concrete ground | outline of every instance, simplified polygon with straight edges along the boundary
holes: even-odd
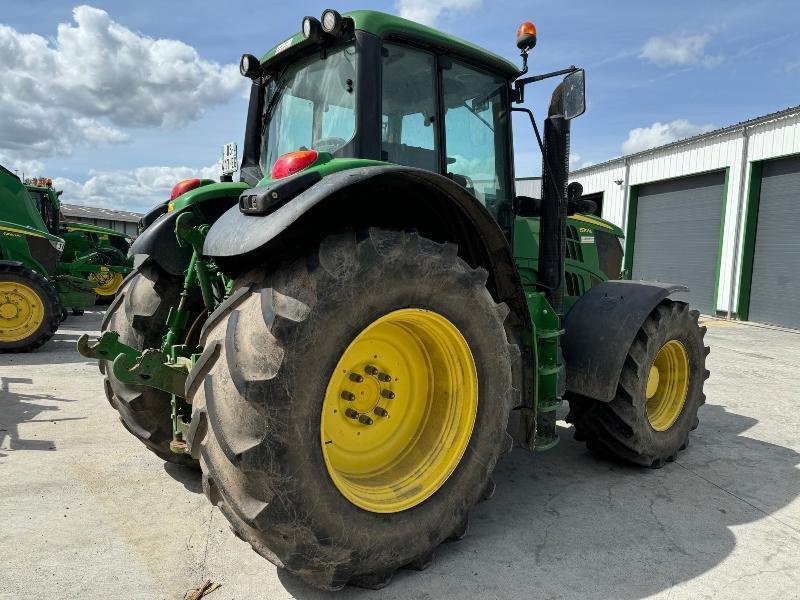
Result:
[[[711,320],[707,339],[712,347],[706,405],[689,448],[662,470],[643,470],[606,463],[591,457],[564,425],[562,444],[543,454],[514,452],[497,467],[497,495],[473,511],[469,537],[441,547],[433,564],[426,572],[400,571],[390,586],[379,592],[345,589],[338,599],[596,598],[601,599],[678,598],[800,598],[800,399],[800,337],[799,333]],[[76,354],[75,342],[80,333],[98,329],[101,313],[69,318],[51,343],[32,355],[0,355],[0,599],[177,599],[207,578],[223,585],[209,599],[314,599],[326,596],[281,573],[232,535],[223,516],[203,499],[197,473],[164,464],[124,431],[104,397],[98,367]]]

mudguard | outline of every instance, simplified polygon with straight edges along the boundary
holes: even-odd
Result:
[[[179,246],[175,232],[175,223],[181,212],[177,211],[162,214],[135,239],[128,252],[128,256],[145,255],[150,256],[159,266],[172,275],[179,275],[184,272],[191,258],[192,250],[191,246],[183,247]]]
[[[5,266],[17,268],[22,268],[25,266],[22,262],[14,260],[6,260],[0,259],[0,266]]]
[[[502,234],[492,218],[480,202],[453,181],[434,173],[415,168],[392,165],[348,169],[328,175],[292,199],[279,206],[267,215],[244,215],[239,206],[232,207],[213,225],[206,238],[203,254],[214,257],[233,257],[248,254],[264,246],[313,208],[332,196],[356,184],[383,177],[398,177],[411,184],[427,185],[447,193],[473,221],[479,221],[481,226],[490,225],[502,239]],[[380,209],[376,199],[376,211]]]
[[[613,280],[604,282],[592,288],[576,302],[565,318],[564,325],[566,332],[561,341],[566,368],[566,390],[597,400],[607,402],[613,400],[626,355],[638,331],[647,317],[658,304],[672,293],[689,291],[686,286],[660,282],[626,281]]]
[[[326,230],[340,226],[330,217],[332,213],[343,216],[341,223],[347,226],[414,226],[416,213],[413,202],[424,200],[425,205],[438,216],[438,233],[448,232],[449,236],[439,235],[458,244],[462,257],[475,267],[482,266],[489,272],[489,288],[500,302],[505,302],[518,318],[517,324],[530,328],[530,318],[521,282],[507,238],[487,208],[463,187],[447,177],[421,169],[389,164],[382,164],[347,169],[329,174],[290,198],[286,197],[266,214],[243,214],[246,203],[232,207],[213,224],[205,239],[204,254],[215,259],[219,267],[230,276],[237,276],[235,270],[245,268],[268,250],[279,250],[282,243],[297,243],[313,225]],[[354,204],[360,198],[368,198],[368,202],[355,209]],[[294,231],[293,225],[306,215],[308,219],[297,225],[302,231]],[[391,190],[396,193],[394,198],[387,198],[381,191]],[[249,201],[253,191],[247,190],[241,195]],[[295,235],[294,240],[289,233],[290,228]]]

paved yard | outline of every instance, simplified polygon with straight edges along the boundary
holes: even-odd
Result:
[[[692,598],[800,598],[800,333],[711,320],[709,330],[711,379],[707,383],[708,404],[701,410],[701,424],[677,462],[655,472],[609,464],[592,458],[564,426],[562,443],[549,453],[533,454],[516,451],[503,461],[496,472],[497,495],[473,511],[470,534],[464,541],[440,547],[434,564],[424,573],[401,571],[382,592],[346,589],[337,598],[467,599],[478,598]],[[232,535],[222,515],[205,502],[196,473],[164,464],[124,431],[105,399],[97,367],[73,350],[79,333],[98,329],[101,313],[69,318],[52,343],[32,355],[0,355],[0,599],[177,599],[207,578],[223,584],[209,599],[314,599],[326,596],[279,572]]]

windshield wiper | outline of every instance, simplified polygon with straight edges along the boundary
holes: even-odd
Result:
[[[263,114],[262,129],[261,134],[263,136],[268,124],[272,113],[287,84],[284,80],[279,86],[277,86],[268,103]]]
[[[494,128],[492,124],[491,124],[479,114],[477,110],[472,107],[465,101],[461,104],[465,107],[476,117],[484,124],[494,133]]]

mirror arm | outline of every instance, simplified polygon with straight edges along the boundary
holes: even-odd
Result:
[[[552,175],[556,173],[550,160],[548,155],[545,152],[544,145],[534,116],[531,110],[526,108],[513,108],[509,109],[513,112],[519,112],[527,114],[533,127],[537,140],[539,146],[547,168]],[[558,185],[555,181],[554,177],[550,177],[549,180],[553,186],[553,190],[556,194],[556,198],[560,196]]]
[[[515,98],[516,102],[520,103],[524,102],[524,88],[527,84],[562,75],[567,75],[579,70],[575,65],[571,65],[570,67],[556,71],[524,78],[518,79],[514,82]],[[527,70],[527,62],[525,65],[525,69],[520,75],[524,74]]]

